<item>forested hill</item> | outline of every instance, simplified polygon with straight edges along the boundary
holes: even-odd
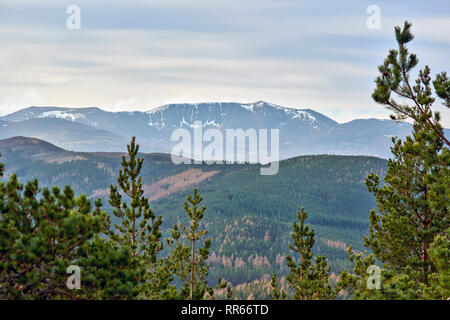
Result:
[[[150,198],[152,207],[157,214],[163,217],[166,230],[179,220],[183,221],[183,203],[193,187],[197,187],[203,198],[206,208],[205,225],[212,240],[212,253],[210,260],[212,267],[212,277],[224,277],[235,284],[260,278],[284,269],[283,256],[287,254],[289,234],[298,209],[305,207],[309,215],[308,219],[317,233],[316,252],[325,252],[334,270],[340,270],[347,262],[346,248],[350,243],[358,250],[362,249],[362,234],[367,233],[369,211],[375,207],[375,199],[368,192],[364,183],[367,174],[372,171],[383,177],[386,169],[386,160],[363,156],[341,156],[329,155],[303,156],[281,161],[278,174],[271,176],[260,176],[260,165],[239,164],[229,165],[193,165],[174,165],[168,154],[140,154],[145,158],[142,173],[145,194]],[[41,186],[59,186],[72,185],[77,194],[85,193],[92,198],[103,197],[108,204],[109,185],[115,182],[120,166],[121,153],[89,153],[71,152],[58,148],[38,139],[17,137],[0,141],[1,160],[6,166],[6,178],[15,171],[22,182],[37,178]]]

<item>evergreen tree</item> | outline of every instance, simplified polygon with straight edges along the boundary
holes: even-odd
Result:
[[[131,143],[127,145],[128,157],[122,156],[121,167],[117,180],[118,186],[110,185],[110,197],[109,202],[113,209],[114,216],[118,218],[120,223],[114,224],[114,228],[110,232],[110,236],[121,248],[130,248],[131,252],[132,258],[137,264],[138,271],[142,271],[143,276],[139,281],[140,290],[145,298],[156,299],[167,297],[170,283],[173,279],[165,267],[164,260],[157,255],[163,250],[163,244],[161,240],[161,233],[160,229],[162,222],[162,216],[156,216],[150,207],[148,199],[143,194],[142,178],[140,175],[144,159],[137,157],[139,149],[139,145],[135,143],[135,137],[132,137]],[[128,198],[125,202],[122,199],[122,195]]]
[[[305,221],[307,217],[307,212],[302,208],[297,215],[300,225],[295,221],[293,225],[293,243],[289,245],[289,249],[300,255],[297,259],[291,255],[286,256],[286,262],[290,272],[287,278],[289,288],[293,290],[293,294],[292,299],[299,300],[335,299],[336,295],[336,291],[332,288],[330,278],[330,267],[324,255],[313,257],[312,249],[315,243],[315,233]],[[283,291],[279,292],[275,274],[274,274],[272,281],[272,286],[273,290],[272,295],[273,298],[284,298],[285,294]]]
[[[280,289],[278,282],[276,273],[272,275],[271,284],[271,293],[269,294],[269,298],[272,300],[284,300],[288,297],[287,296],[285,292],[281,287]]]
[[[450,207],[450,153],[448,148],[444,147],[444,143],[448,144],[439,121],[439,113],[432,114],[431,106],[435,100],[432,96],[430,72],[428,67],[421,71],[414,87],[409,84],[409,72],[418,64],[415,54],[409,54],[405,46],[413,37],[410,31],[411,24],[405,22],[404,28],[396,27],[395,32],[400,50],[391,50],[384,64],[378,68],[382,75],[376,79],[377,86],[372,96],[375,101],[386,105],[397,114],[393,118],[398,120],[410,117],[414,120],[412,137],[406,137],[405,141],[394,138],[391,150],[395,158],[388,160],[388,169],[382,186],[379,177],[371,172],[366,181],[367,189],[375,195],[379,212],[371,210],[369,236],[364,238],[365,246],[371,250],[374,256],[353,255],[350,247],[349,256],[354,265],[353,274],[345,272],[341,274],[340,287],[347,290],[355,299],[405,299],[446,298],[448,282],[448,258],[445,262],[449,238],[444,236],[450,225],[449,217]],[[382,263],[379,291],[368,288],[367,282],[370,278],[366,270],[375,262],[375,258]],[[445,73],[440,73],[433,83],[437,94],[449,106],[448,93],[449,83]],[[392,92],[408,100],[413,101],[413,105],[401,104],[391,97]]]
[[[91,210],[91,204],[85,195],[76,198],[72,189],[67,185],[62,192],[57,186],[50,191],[45,188],[41,194],[37,180],[29,181],[24,187],[18,180],[14,173],[8,182],[0,181],[0,299],[131,299],[136,297],[138,293],[135,288],[137,274],[130,260],[131,250],[118,248],[103,236],[109,227],[109,218],[106,213],[100,210],[101,200],[96,201],[94,211]],[[80,267],[80,289],[69,289],[66,284],[69,276],[66,269],[72,265]]]
[[[407,137],[404,143],[400,140],[393,139],[394,145],[391,149],[395,159],[388,160],[388,170],[384,179],[385,185],[380,186],[380,178],[374,174],[369,175],[366,182],[368,188],[376,197],[379,215],[373,209],[370,215],[370,225],[369,236],[364,238],[365,244],[386,267],[400,273],[408,266],[419,272],[417,280],[427,285],[429,273],[435,271],[429,253],[430,246],[436,236],[443,235],[450,224],[450,153],[434,130],[423,124],[415,122],[414,127],[413,137]]]
[[[370,249],[374,256],[363,257],[359,253],[356,257],[350,253],[351,260],[355,263],[353,275],[345,273],[341,275],[341,284],[357,299],[422,299],[428,297],[424,294],[432,285],[431,280],[446,276],[439,273],[446,270],[439,262],[439,258],[432,259],[431,247],[434,242],[433,253],[439,257],[437,245],[445,248],[448,238],[443,237],[450,225],[449,217],[450,207],[450,153],[434,130],[425,124],[415,122],[413,136],[403,141],[393,138],[394,145],[391,149],[395,159],[388,160],[388,169],[382,186],[378,175],[371,173],[366,180],[367,188],[375,195],[379,214],[374,209],[370,213],[369,236],[364,237],[365,246]],[[367,268],[375,262],[375,258],[382,263],[380,290],[372,290],[367,287]],[[441,239],[435,244],[436,238]]]
[[[198,300],[205,299],[207,294],[212,298],[215,296],[212,288],[208,284],[207,275],[208,277],[209,266],[206,262],[209,255],[211,242],[209,238],[205,239],[200,247],[200,240],[207,234],[207,230],[200,229],[201,222],[204,216],[205,206],[199,207],[202,199],[195,188],[193,195],[189,195],[184,205],[184,209],[188,216],[190,221],[188,228],[180,223],[174,226],[172,232],[172,238],[166,240],[172,250],[171,255],[168,259],[172,270],[176,277],[178,277],[181,283],[177,298],[180,299]]]
[[[376,78],[376,87],[372,95],[373,99],[395,113],[391,115],[391,119],[402,120],[409,118],[416,122],[420,122],[432,129],[448,147],[450,142],[444,135],[442,131],[442,126],[439,124],[440,116],[439,112],[433,112],[431,108],[436,99],[432,95],[432,83],[436,94],[447,108],[450,108],[450,81],[445,71],[437,74],[435,80],[431,82],[430,69],[427,65],[423,70],[420,70],[414,86],[411,82],[411,72],[418,63],[417,55],[410,53],[406,45],[415,38],[411,32],[411,23],[405,21],[403,29],[399,26],[395,27],[395,35],[399,50],[391,49],[383,64],[379,66],[380,75]],[[402,103],[395,99],[400,97]]]

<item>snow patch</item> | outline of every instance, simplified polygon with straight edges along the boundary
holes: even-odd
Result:
[[[204,126],[213,126],[218,128],[222,127],[217,123],[214,121],[216,120],[212,120],[210,121],[206,121],[204,124]]]
[[[241,107],[251,112],[253,112],[253,110],[255,105],[253,104],[241,104]]]
[[[76,113],[70,113],[62,111],[56,110],[55,111],[51,111],[45,112],[38,116],[40,118],[58,118],[72,121],[72,122],[80,118],[85,118],[85,116],[84,114]]]
[[[296,119],[305,120],[311,123],[311,124],[315,122],[316,122],[316,118],[309,113],[301,110],[296,110],[288,109],[290,114],[294,116],[290,119]]]
[[[292,117],[290,118],[293,119],[297,119],[307,121],[312,124],[316,122],[317,120],[312,114],[306,111],[300,110],[298,109],[288,108],[276,105],[271,103],[267,103],[269,106],[278,110],[282,111],[286,114]],[[312,127],[317,129],[317,126]]]
[[[168,104],[166,105],[164,105],[151,110],[145,112],[146,114],[153,115],[158,112],[162,112],[169,108],[171,106]]]
[[[190,124],[185,120],[184,116],[182,116],[182,120],[180,122],[180,127],[183,127],[181,126],[186,125],[188,127],[194,128],[194,125]]]

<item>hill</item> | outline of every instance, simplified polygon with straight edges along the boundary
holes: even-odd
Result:
[[[4,123],[0,128],[0,139],[8,138],[16,136],[27,136],[49,141],[53,144],[69,150],[86,151],[118,151],[124,148],[127,141],[121,137],[105,130],[99,129],[80,123],[58,118],[30,118],[25,120]]]
[[[9,148],[14,151],[17,150],[22,150],[27,151],[33,154],[50,153],[56,153],[65,152],[65,150],[43,140],[39,139],[20,136],[16,136],[8,139],[0,140],[0,148]]]
[[[140,154],[145,158],[142,173],[145,193],[151,200],[151,206],[156,213],[163,216],[165,231],[178,221],[184,221],[183,202],[194,187],[198,188],[206,205],[205,225],[212,240],[211,277],[216,278],[221,275],[235,284],[263,278],[275,271],[282,273],[285,271],[283,258],[288,252],[289,234],[298,209],[305,207],[309,214],[309,221],[317,233],[316,252],[326,253],[335,272],[348,265],[345,249],[351,243],[356,250],[362,250],[362,235],[367,232],[369,211],[375,207],[375,199],[367,192],[364,182],[368,173],[372,171],[384,176],[387,161],[378,158],[362,156],[341,156],[329,155],[303,156],[281,161],[278,174],[271,176],[260,176],[260,166],[255,164],[211,165],[205,164],[175,165],[168,154]],[[105,210],[110,211],[107,200],[110,184],[115,182],[120,165],[121,153],[90,153],[70,152],[39,142],[46,148],[33,148],[37,140],[20,137],[13,140],[0,141],[0,148],[6,168],[6,176],[16,171],[22,181],[38,178],[42,186],[49,187],[55,185],[62,187],[67,184],[73,186],[78,194],[85,193],[93,199],[99,197],[104,198]]]

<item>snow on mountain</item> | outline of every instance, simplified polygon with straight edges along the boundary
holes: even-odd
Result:
[[[51,117],[63,119],[72,121],[72,122],[79,118],[85,118],[85,115],[80,113],[71,113],[58,110],[52,110],[54,111],[49,111],[45,112],[38,116],[38,118],[42,118]]]
[[[193,121],[202,121],[204,127],[228,128],[248,128],[252,127],[261,128],[280,128],[281,126],[306,125],[313,129],[328,129],[337,125],[334,121],[309,109],[302,109],[286,108],[262,101],[243,104],[237,103],[218,103],[180,104],[168,104],[146,112],[149,117],[148,125],[163,129],[181,127],[188,127],[193,128]]]

